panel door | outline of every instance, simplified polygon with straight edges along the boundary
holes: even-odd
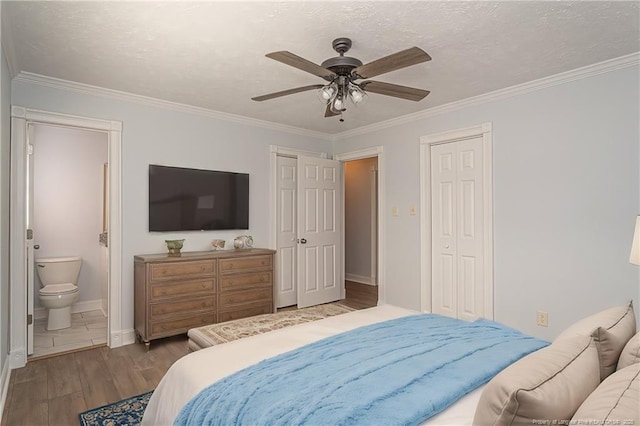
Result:
[[[297,300],[299,308],[335,301],[339,299],[342,279],[341,255],[341,167],[338,161],[300,156],[297,165],[298,187],[297,218],[299,243],[297,251],[298,259],[298,289]]]
[[[431,146],[432,242],[432,309],[434,313],[466,320],[473,320],[484,316],[483,301],[484,277],[483,228],[483,187],[482,137]]]
[[[471,321],[484,316],[483,301],[484,254],[483,249],[483,186],[482,137],[457,142],[457,241],[456,245],[458,292],[458,318]]]
[[[436,145],[431,147],[432,229],[432,312],[438,314],[457,318],[457,306],[458,302],[457,289],[457,266],[456,251],[457,233],[456,160],[456,147],[454,142],[446,144]]]
[[[276,281],[275,303],[277,308],[295,305],[297,301],[296,272],[297,274],[296,260],[297,242],[296,226],[297,192],[297,159],[288,157],[277,156],[277,177],[276,208],[277,226],[276,239],[277,249],[275,273]]]

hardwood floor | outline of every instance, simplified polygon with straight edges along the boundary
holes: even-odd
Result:
[[[188,353],[187,335],[155,340],[148,352],[143,344],[134,344],[112,349],[101,347],[28,362],[26,367],[12,371],[1,424],[11,426],[50,426],[78,425],[78,413],[149,391],[155,388],[167,370],[175,361]],[[346,281],[346,298],[341,302],[357,310],[377,305],[377,287]]]

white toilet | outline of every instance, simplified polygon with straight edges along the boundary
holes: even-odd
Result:
[[[71,305],[79,299],[80,294],[77,283],[82,261],[81,257],[62,257],[58,258],[44,258],[36,259],[36,268],[42,287],[39,291],[39,299],[41,304],[48,309],[48,319],[47,330],[57,330],[67,328],[71,326]]]

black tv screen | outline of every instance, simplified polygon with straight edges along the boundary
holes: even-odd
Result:
[[[155,165],[149,165],[149,231],[223,230],[228,229],[248,229],[249,215],[249,174],[174,167]]]

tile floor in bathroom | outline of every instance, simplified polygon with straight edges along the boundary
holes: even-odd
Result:
[[[32,357],[37,357],[94,346],[107,343],[107,319],[104,315],[101,310],[85,312],[72,314],[71,321],[71,327],[66,329],[51,331],[46,331],[47,318],[36,319],[34,323],[34,352]]]

